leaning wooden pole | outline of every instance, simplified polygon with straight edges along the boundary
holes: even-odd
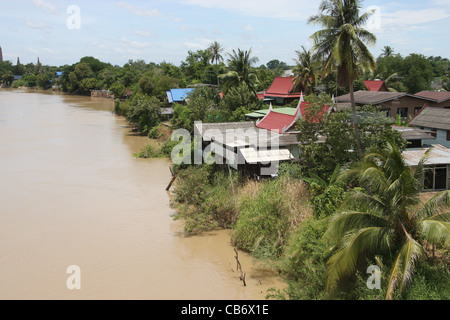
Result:
[[[169,184],[166,189],[166,191],[169,191],[171,187],[175,181],[177,177],[177,175],[180,169],[178,168],[174,173],[171,168],[169,168],[172,174],[172,178]]]

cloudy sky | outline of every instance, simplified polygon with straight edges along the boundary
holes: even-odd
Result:
[[[15,63],[19,56],[22,63],[36,62],[38,56],[43,64],[56,66],[76,63],[83,56],[93,56],[103,61],[122,66],[130,59],[157,63],[165,61],[178,65],[185,59],[189,50],[206,49],[213,40],[221,43],[226,53],[238,48],[246,50],[252,48],[253,55],[259,58],[259,64],[265,64],[273,58],[291,64],[297,50],[303,45],[310,49],[312,45],[309,36],[320,27],[308,25],[306,19],[317,12],[321,0],[176,0],[117,1],[33,0],[0,0],[0,42],[4,58]],[[379,56],[383,47],[387,45],[393,47],[395,52],[405,55],[416,53],[450,58],[450,0],[364,0],[362,12],[371,7],[377,10],[367,27],[377,36],[377,43],[371,50],[374,56]]]

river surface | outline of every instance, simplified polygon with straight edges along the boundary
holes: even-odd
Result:
[[[212,232],[199,236],[188,237],[183,234],[182,222],[173,220],[174,211],[170,206],[170,194],[164,190],[170,181],[169,159],[134,159],[133,154],[152,142],[149,138],[134,135],[124,119],[113,114],[113,103],[109,101],[51,93],[0,89],[0,299],[84,299],[215,300],[220,299],[241,300],[264,299],[269,288],[280,288],[285,285],[277,276],[254,263],[250,256],[240,251],[239,256],[247,281],[245,288],[239,279],[229,231]],[[74,265],[79,267],[80,273],[68,273],[67,268]],[[72,284],[80,284],[82,288],[69,290],[67,281]]]

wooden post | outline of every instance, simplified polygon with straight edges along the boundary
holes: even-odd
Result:
[[[172,174],[172,178],[168,186],[167,185],[166,191],[169,191],[172,185],[176,179],[177,177],[178,171],[179,173],[180,168],[177,169],[175,173],[173,172],[171,168],[170,169],[170,170]]]

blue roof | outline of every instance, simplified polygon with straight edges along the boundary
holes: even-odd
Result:
[[[63,74],[63,72],[58,71],[54,73],[58,76],[62,76]]]
[[[169,91],[167,91],[167,94],[169,103],[178,102],[183,102],[187,97],[194,89],[192,88],[185,88],[183,89],[172,89]]]

